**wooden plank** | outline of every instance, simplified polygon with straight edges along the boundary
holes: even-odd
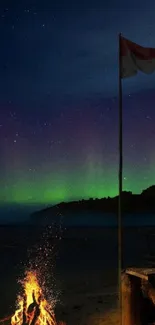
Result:
[[[126,269],[125,273],[139,278],[147,280],[149,279],[149,276],[155,276],[155,268],[129,268],[127,269]]]

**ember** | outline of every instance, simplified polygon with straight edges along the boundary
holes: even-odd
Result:
[[[32,271],[30,271],[26,273],[25,279],[21,282],[22,284],[23,290],[23,294],[22,296],[18,296],[17,305],[17,309],[15,313],[11,319],[11,325],[56,325],[55,314],[54,316],[53,307],[55,307],[48,303],[44,296],[38,281],[36,272]]]

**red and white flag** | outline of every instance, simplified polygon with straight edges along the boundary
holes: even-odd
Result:
[[[143,72],[147,74],[152,74],[155,70],[155,48],[149,48],[143,47],[121,36],[120,43],[121,66],[121,78],[125,78],[136,75],[138,71],[138,70]]]

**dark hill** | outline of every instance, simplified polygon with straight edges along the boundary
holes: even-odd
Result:
[[[40,211],[35,212],[31,214],[31,219],[34,220],[38,219],[40,220],[45,217],[49,218],[54,216],[69,215],[77,214],[80,212],[87,212],[92,211],[90,212],[105,213],[112,213],[116,214],[118,210],[118,196],[112,198],[92,199],[68,202],[63,202],[56,205]],[[124,191],[122,194],[122,212],[125,213],[155,213],[155,185],[154,185],[144,190],[143,190],[141,194],[134,194],[131,192]]]

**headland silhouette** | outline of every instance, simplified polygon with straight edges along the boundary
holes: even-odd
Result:
[[[73,216],[75,212],[76,214],[81,212],[90,211],[96,213],[108,213],[113,214],[111,213],[117,214],[118,210],[118,199],[119,195],[114,197],[107,197],[99,199],[97,198],[91,198],[87,200],[81,199],[83,200],[67,202],[62,202],[58,204],[39,211],[37,211],[31,214],[32,219],[42,218],[46,215],[50,216],[51,215],[57,215],[59,211],[59,213],[63,213],[63,215],[67,215],[71,214]],[[129,213],[133,213],[137,214],[146,213],[155,213],[155,184],[143,190],[140,194],[134,194],[130,191],[122,191],[122,214]]]

